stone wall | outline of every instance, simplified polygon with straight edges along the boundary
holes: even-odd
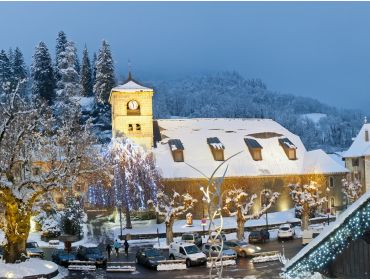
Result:
[[[332,211],[341,210],[343,206],[343,199],[341,189],[341,179],[345,177],[345,173],[338,173],[340,174],[322,175],[288,176],[243,177],[226,178],[222,187],[222,193],[234,187],[241,187],[249,194],[258,194],[252,211],[257,211],[262,207],[261,198],[261,192],[266,189],[272,192],[279,192],[280,196],[277,201],[277,202],[269,211],[274,212],[287,210],[294,207],[294,205],[290,197],[288,184],[300,182],[303,184],[307,183],[311,180],[315,181],[320,185],[323,196],[327,196],[326,189],[329,189],[329,202],[334,198],[334,206]],[[196,218],[201,218],[206,211],[205,206],[202,200],[203,195],[199,188],[202,186],[206,186],[207,182],[205,179],[192,179],[170,180],[167,179],[162,182],[165,189],[175,189],[178,193],[183,193],[187,192],[197,199],[198,201],[194,209],[190,211],[194,216]],[[334,187],[329,187],[329,177],[332,176],[334,180]],[[332,206],[328,205],[322,206],[326,209]]]

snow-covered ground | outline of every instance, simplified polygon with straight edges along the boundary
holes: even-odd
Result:
[[[154,220],[150,220],[146,221],[141,221],[138,223],[133,223],[133,229],[123,229],[123,235],[130,234],[157,234],[157,229],[159,233],[165,233],[165,224],[156,224]],[[286,223],[300,222],[300,219],[295,218],[294,209],[288,209],[290,210],[279,212],[273,212],[268,214],[268,223],[270,226],[279,224]],[[202,231],[203,227],[201,224],[201,220],[193,220],[193,227],[186,226],[185,220],[178,220],[174,222],[173,231],[176,233],[191,232],[198,231]],[[246,227],[262,227],[266,225],[266,216],[264,215],[258,219],[252,220],[248,220],[245,224]],[[237,225],[235,217],[224,217],[223,220],[223,229],[235,229]],[[113,232],[114,237],[117,237],[120,233],[120,223],[115,223],[109,222],[104,224],[109,230]],[[220,219],[216,219],[215,223],[220,226]],[[204,227],[206,231],[208,228],[208,224]]]
[[[52,273],[58,270],[58,265],[52,262],[43,260],[36,258],[32,258],[24,262],[16,264],[7,264],[4,262],[0,262],[0,278],[23,278],[27,276],[36,275],[43,275]]]
[[[60,249],[64,248],[64,243],[60,241],[58,245],[51,245],[47,242],[41,240],[41,236],[42,232],[30,232],[28,239],[28,241],[36,241],[40,247],[45,247],[56,248]],[[75,247],[89,242],[90,240],[89,236],[88,235],[88,229],[87,224],[83,224],[82,226],[83,232],[83,238],[80,240],[72,243],[72,246]],[[5,237],[4,232],[0,230],[0,244],[5,244]]]
[[[309,113],[307,114],[302,114],[301,117],[306,118],[317,124],[321,119],[327,117],[327,114],[321,113]]]

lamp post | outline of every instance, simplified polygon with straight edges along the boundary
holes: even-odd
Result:
[[[269,195],[269,191],[265,189],[264,194],[264,207],[267,207],[268,203]],[[267,208],[265,213],[266,217],[266,230],[268,233],[268,210]]]
[[[202,207],[202,221],[201,221],[203,229],[203,235],[205,238],[205,216],[204,209],[204,205],[206,201],[206,199],[203,195],[202,202],[203,202]]]

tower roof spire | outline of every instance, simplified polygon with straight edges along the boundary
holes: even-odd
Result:
[[[127,78],[128,81],[132,80],[131,67],[131,63],[129,59],[128,61],[128,80]]]

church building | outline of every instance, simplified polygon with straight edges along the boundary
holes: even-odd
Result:
[[[109,101],[112,107],[112,133],[113,137],[121,133],[125,135],[152,152],[163,179],[164,188],[173,189],[181,193],[188,192],[198,200],[198,204],[192,212],[198,218],[203,215],[204,208],[200,186],[204,186],[214,170],[220,163],[235,154],[239,153],[225,164],[228,168],[222,190],[241,186],[250,195],[257,194],[257,198],[254,211],[266,204],[265,193],[279,192],[280,196],[271,211],[283,211],[294,207],[289,194],[289,184],[300,182],[304,184],[314,179],[321,187],[322,196],[327,196],[328,202],[326,206],[333,213],[337,210],[341,210],[343,202],[341,188],[341,179],[345,177],[348,170],[321,150],[307,151],[299,136],[295,135],[272,119],[222,118],[201,118],[153,119],[153,99],[154,90],[144,86],[130,76],[123,84],[112,89]],[[217,176],[221,176],[225,169],[222,168]]]

